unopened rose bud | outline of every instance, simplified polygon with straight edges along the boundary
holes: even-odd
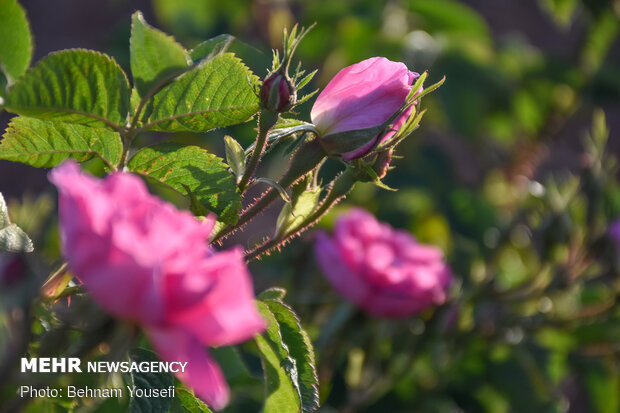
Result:
[[[376,172],[379,179],[383,179],[386,175],[389,169],[392,158],[393,153],[393,149],[389,149],[378,154],[377,158],[373,166],[373,170]]]
[[[275,112],[286,112],[296,103],[296,91],[286,76],[278,72],[271,75],[264,80],[261,90],[261,100],[264,107],[269,110]]]
[[[347,161],[363,157],[368,154],[381,143],[389,139],[406,123],[412,112],[412,106],[401,112],[415,81],[421,75],[410,71],[404,63],[394,62],[382,57],[373,57],[343,69],[333,78],[318,96],[311,111],[311,119],[320,137],[321,144],[330,155],[340,156]],[[390,122],[389,129],[385,122]]]
[[[356,179],[363,182],[374,182],[378,179],[381,180],[386,176],[389,169],[393,153],[393,149],[388,149],[390,150],[372,153],[364,157],[356,163],[352,164],[355,174]]]

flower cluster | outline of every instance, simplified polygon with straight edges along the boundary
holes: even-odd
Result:
[[[256,311],[251,278],[244,262],[244,252],[240,247],[218,252],[208,244],[214,225],[214,217],[199,221],[187,211],[181,211],[149,194],[141,179],[129,173],[114,173],[101,180],[83,173],[75,162],[68,161],[50,172],[50,179],[58,188],[62,247],[70,269],[97,303],[112,316],[140,325],[161,357],[169,361],[188,361],[188,368],[177,377],[217,410],[228,402],[228,388],[219,367],[203,347],[237,344],[264,330],[266,324]],[[395,317],[407,316],[444,301],[452,276],[438,249],[419,244],[409,235],[379,223],[367,212],[355,210],[339,221],[333,238],[321,233],[315,248],[318,261],[335,288],[345,297],[376,316]],[[411,93],[418,75],[404,65],[377,56],[341,70],[321,93],[313,106],[311,116],[321,149],[319,159],[327,155],[340,157],[346,161],[369,159],[378,180],[385,175],[392,157],[391,143],[378,147],[397,133],[415,115]],[[261,93],[263,108],[274,113],[288,111],[296,102],[295,89],[285,74],[276,71],[264,81]]]

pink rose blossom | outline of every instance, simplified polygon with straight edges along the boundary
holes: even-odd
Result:
[[[343,132],[370,128],[378,126],[384,123],[401,108],[412,88],[412,83],[419,77],[418,73],[409,71],[405,64],[391,61],[383,57],[374,57],[342,69],[332,80],[319,95],[311,111],[311,119],[320,135],[324,137]],[[411,107],[396,118],[392,126],[393,130],[385,134],[376,136],[360,148],[341,154],[346,161],[363,156],[380,142],[377,142],[381,135],[381,141],[387,140],[404,124],[411,113]]]
[[[177,374],[179,379],[194,390],[198,396],[218,410],[227,404],[229,392],[220,368],[203,347],[228,345],[247,340],[264,329],[265,323],[255,308],[252,283],[240,249],[216,251],[207,245],[214,221],[211,217],[200,223],[188,212],[179,210],[149,193],[140,178],[127,173],[115,173],[102,180],[82,173],[77,163],[69,161],[54,169],[48,178],[58,187],[61,240],[64,253],[70,267],[96,302],[112,315],[141,324],[154,347],[163,360],[188,362],[185,372]]]
[[[338,219],[332,238],[324,233],[319,233],[315,248],[315,252],[319,265],[334,288],[344,297],[374,316],[385,317],[406,317],[422,311],[426,308],[444,303],[447,295],[447,290],[452,280],[452,273],[445,262],[439,249],[418,243],[409,233],[394,229],[388,225],[377,221],[374,216],[361,209],[354,209]]]

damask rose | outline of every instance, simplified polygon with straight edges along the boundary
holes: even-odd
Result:
[[[408,232],[394,229],[388,225],[377,221],[373,215],[361,209],[354,209],[337,220],[333,236],[319,232],[315,246],[315,253],[320,267],[336,291],[362,309],[375,316],[392,318],[409,316],[422,311],[432,306],[441,304],[446,300],[447,290],[452,280],[452,274],[439,249],[418,243]]]
[[[391,61],[383,57],[373,57],[343,69],[333,78],[319,95],[311,111],[311,118],[313,123],[329,152],[340,155],[346,160],[352,160],[365,155],[377,145],[394,135],[404,124],[413,111],[411,107],[404,111],[391,122],[391,128],[382,126],[402,108],[415,80],[419,77],[418,73],[409,71],[405,64]]]
[[[75,162],[66,162],[50,172],[50,180],[58,187],[60,224],[62,247],[69,266],[95,301],[113,316],[140,324],[162,360],[188,362],[185,372],[177,374],[178,378],[215,409],[222,408],[228,401],[229,391],[220,368],[207,352],[204,347],[228,345],[247,340],[264,329],[265,324],[255,308],[252,283],[240,249],[217,251],[207,245],[214,221],[211,217],[201,223],[188,212],[182,211],[148,193],[144,183],[136,176],[126,173],[115,173],[102,180],[83,173]]]

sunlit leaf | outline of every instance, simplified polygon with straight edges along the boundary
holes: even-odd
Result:
[[[106,125],[117,129],[125,123],[129,108],[130,88],[125,74],[117,63],[107,55],[98,52],[80,49],[72,49],[52,53],[43,59],[25,73],[9,90],[5,98],[5,107],[8,111],[37,118],[100,126]]]
[[[222,159],[197,146],[188,146],[172,143],[168,143],[145,148],[135,154],[128,164],[128,170],[167,186],[186,196],[191,196],[188,192],[206,208],[219,215],[219,219],[231,223],[236,221],[241,204],[240,196],[237,191],[235,180]]]
[[[239,182],[245,171],[245,154],[243,148],[235,139],[230,136],[225,136],[225,144],[226,160],[232,171],[235,175],[237,182]]]
[[[130,55],[131,69],[135,86],[140,96],[144,97],[155,87],[176,75],[180,74],[189,67],[188,61],[189,57],[185,49],[170,36],[148,25],[139,11],[132,16],[132,31],[130,41]]]
[[[266,333],[256,336],[255,341],[259,350],[265,378],[265,392],[264,413],[297,413],[301,411],[301,397],[298,385],[298,372],[295,360],[290,356],[288,347],[284,344],[278,321],[265,303],[257,302],[260,313],[268,321],[268,327]]]
[[[302,408],[302,412],[314,412],[319,406],[318,379],[315,365],[316,365],[313,348],[310,340],[307,334],[303,329],[299,319],[290,307],[280,301],[274,300],[265,300],[265,302],[279,324],[281,334],[283,341],[288,348],[290,356],[296,361],[298,385],[301,396]]]
[[[154,96],[153,104],[144,128],[152,130],[165,131],[188,131],[201,132],[220,127],[232,125],[248,121],[258,110],[258,99],[254,90],[254,85],[258,80],[246,66],[237,58],[233,54],[225,53],[206,61],[183,75],[175,81],[162,89]]]
[[[222,34],[202,42],[190,51],[190,56],[193,62],[197,63],[202,60],[212,58],[222,53],[226,52],[231,43],[235,40],[234,36],[227,34]]]
[[[107,165],[116,166],[120,161],[123,147],[119,133],[103,128],[93,128],[81,125],[54,121],[46,121],[34,118],[22,117],[14,117],[9,125],[0,144],[0,159],[24,163],[36,167],[53,167],[59,164],[67,158],[73,158],[80,162],[96,157],[101,158]]]
[[[32,37],[25,12],[16,0],[0,0],[0,72],[4,73],[7,79],[9,84],[13,82],[26,71],[30,64],[32,52]]]

